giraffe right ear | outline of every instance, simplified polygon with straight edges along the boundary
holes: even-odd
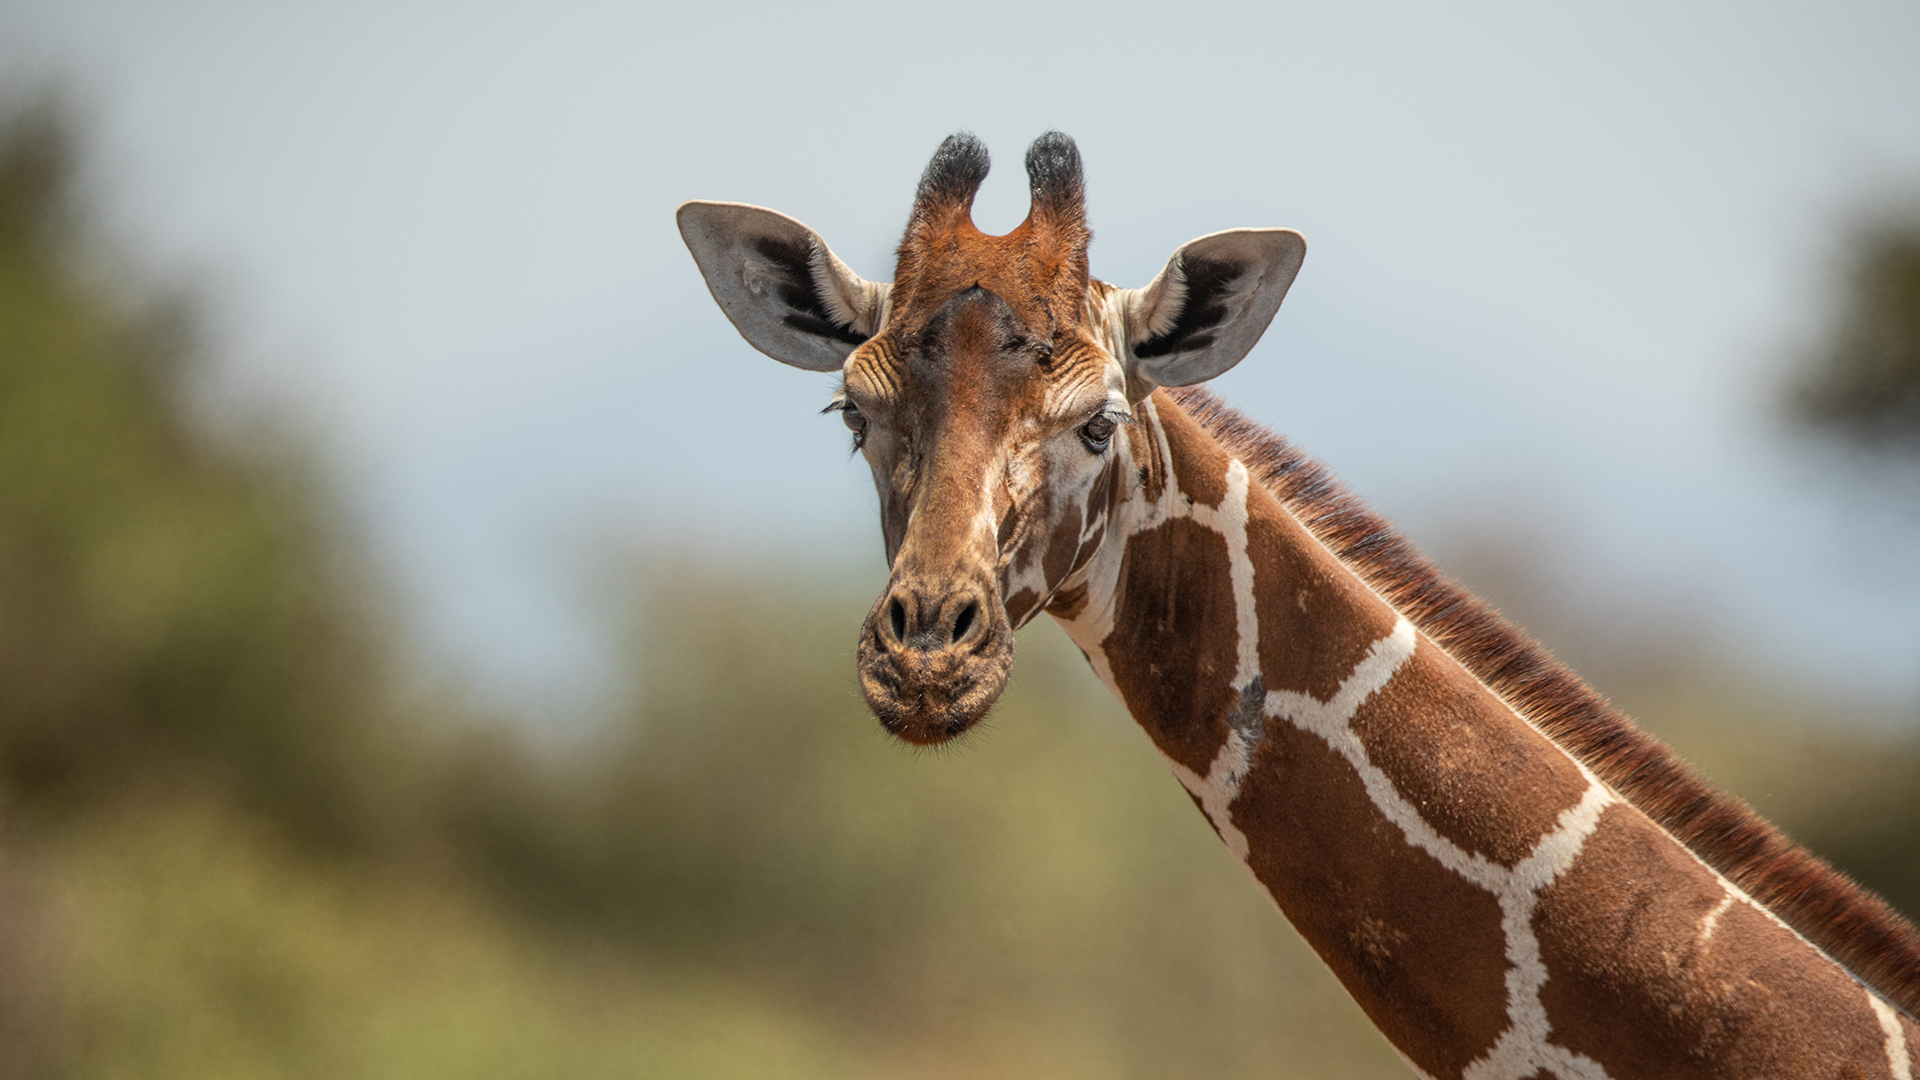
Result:
[[[1151,284],[1124,293],[1124,335],[1130,355],[1127,363],[1131,394],[1142,396],[1154,386],[1184,386],[1206,381],[1233,367],[1249,352],[1271,322],[1303,262],[1306,246],[1300,233],[1286,229],[1238,229],[1207,235],[1181,246]]]
[[[813,371],[838,370],[855,347],[874,335],[883,320],[891,285],[862,280],[832,253],[818,234],[798,221],[764,208],[738,203],[689,201],[677,209],[678,227],[716,302],[750,345],[784,363]]]

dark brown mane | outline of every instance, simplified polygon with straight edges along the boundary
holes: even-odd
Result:
[[[1484,603],[1442,575],[1415,548],[1319,465],[1279,436],[1234,410],[1202,388],[1169,390],[1169,396],[1233,454],[1339,559],[1525,718],[1735,885],[1910,1016],[1920,1016],[1920,934],[1888,905],[1779,832],[1740,800],[1717,792],[1660,740],[1642,731],[1548,652]]]

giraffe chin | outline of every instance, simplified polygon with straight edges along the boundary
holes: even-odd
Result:
[[[863,697],[886,731],[906,742],[923,746],[939,745],[961,735],[985,717],[1005,687],[1014,656],[1013,633],[1003,611],[998,613],[998,625],[969,646],[926,650],[889,643],[870,618],[862,630],[858,650],[858,669]]]

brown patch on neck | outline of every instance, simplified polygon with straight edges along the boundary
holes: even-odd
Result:
[[[1222,718],[1233,709],[1237,648],[1235,637],[1201,630],[1236,624],[1226,543],[1219,533],[1187,519],[1174,519],[1132,537],[1120,587],[1127,611],[1101,647],[1106,651],[1117,690],[1133,716],[1152,719],[1146,728],[1161,752],[1204,777],[1226,733]]]
[[[1639,842],[1626,808],[1615,805],[1602,817],[1578,861],[1541,893],[1535,918],[1542,960],[1553,973],[1540,993],[1558,1045],[1596,1060],[1613,1076],[1841,1077],[1886,1075],[1887,1053],[1883,1034],[1859,985],[1829,967],[1810,971],[1799,961],[1805,952],[1785,928],[1744,902],[1726,904],[1726,888],[1678,847]],[[1712,936],[1703,940],[1701,921],[1717,908],[1721,913]],[[1782,1032],[1819,1033],[1817,1038],[1780,1038]]]
[[[1532,725],[1587,767],[1706,863],[1906,1013],[1920,1016],[1920,935],[1888,905],[1791,841],[1739,800],[1717,792],[1658,739],[1641,731],[1557,660],[1484,603],[1446,579],[1383,519],[1343,488],[1327,471],[1281,438],[1236,412],[1201,388],[1168,391],[1167,396],[1234,455],[1336,557]]]
[[[1382,769],[1436,832],[1465,851],[1477,851],[1509,869],[1532,853],[1541,838],[1555,832],[1559,815],[1577,805],[1590,784],[1569,759],[1543,745],[1539,733],[1518,722],[1488,722],[1486,718],[1511,715],[1494,696],[1459,665],[1442,658],[1438,650],[1421,649],[1355,713],[1350,725],[1375,765]],[[1487,803],[1465,793],[1500,792],[1499,814],[1487,814]]]
[[[1244,831],[1264,838],[1249,853],[1248,867],[1391,1043],[1435,1076],[1453,1076],[1492,1047],[1507,1024],[1504,987],[1507,967],[1499,904],[1491,894],[1451,872],[1383,822],[1360,777],[1320,738],[1283,722],[1269,725],[1232,812]]]
[[[1273,503],[1272,496],[1257,487],[1249,493],[1250,511],[1264,500],[1272,513],[1248,515],[1248,550],[1256,568],[1253,590],[1261,628],[1258,644],[1260,668],[1273,683],[1272,689],[1288,689],[1306,693],[1320,700],[1330,700],[1358,658],[1392,629],[1391,619],[1371,605],[1356,603],[1356,595],[1365,593],[1345,575],[1328,574],[1324,557],[1313,559],[1311,536]]]

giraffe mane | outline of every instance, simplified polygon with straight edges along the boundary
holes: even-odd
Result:
[[[1920,935],[1890,905],[1787,837],[1738,798],[1719,792],[1658,738],[1642,730],[1548,651],[1484,602],[1441,574],[1407,539],[1301,450],[1200,387],[1167,390],[1172,399],[1232,454],[1336,557],[1531,724],[1773,915],[1913,1018],[1920,1015]]]

